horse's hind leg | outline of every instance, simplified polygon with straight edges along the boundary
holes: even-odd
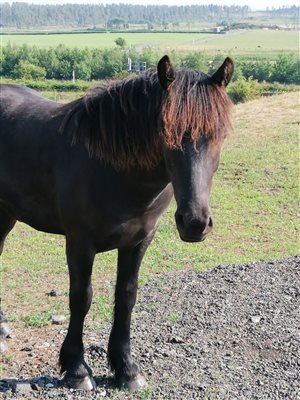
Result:
[[[82,338],[84,319],[90,307],[92,298],[91,273],[95,254],[95,250],[83,237],[77,238],[71,238],[67,236],[67,257],[70,279],[70,287],[69,302],[71,315],[69,325],[68,332],[61,349],[60,356],[61,373],[65,373],[64,380],[64,385],[75,389],[88,390],[92,390],[95,386],[92,376],[92,372],[90,368],[84,360],[84,350]]]
[[[130,334],[131,314],[136,300],[138,280],[138,273],[141,262],[145,252],[150,243],[154,233],[153,231],[146,239],[135,247],[123,249],[119,249],[118,258],[118,271],[115,295],[115,299],[114,320],[112,330],[110,336],[108,350],[108,359],[111,367],[114,372],[117,386],[127,388],[130,392],[143,387],[147,384],[141,373],[138,366],[134,361],[131,354],[130,343]]]
[[[8,234],[13,228],[16,222],[16,220],[11,217],[8,213],[4,211],[0,208],[0,255],[2,254],[5,240]]]
[[[7,214],[7,213],[0,209],[0,255],[2,254],[4,245],[5,239],[8,234],[12,229],[14,226],[16,221]],[[10,334],[10,329],[8,325],[7,320],[4,314],[0,308],[0,352],[2,353],[6,351],[7,349],[6,337]]]

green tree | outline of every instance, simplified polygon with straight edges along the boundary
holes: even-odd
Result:
[[[46,75],[46,70],[42,67],[32,64],[29,62],[25,60],[20,60],[20,62],[16,65],[14,69],[13,74],[15,78],[29,79],[38,80],[45,79]]]
[[[115,40],[116,45],[123,49],[124,47],[125,49],[126,43],[126,42],[124,38],[120,37]]]
[[[189,53],[188,55],[184,57],[183,61],[183,65],[189,68],[204,72],[206,72],[208,67],[207,59],[204,57],[202,53],[198,52],[192,52],[194,53]]]
[[[76,79],[87,80],[91,80],[91,75],[92,71],[91,68],[91,64],[84,61],[79,61],[81,62],[75,63],[74,67],[75,75]]]

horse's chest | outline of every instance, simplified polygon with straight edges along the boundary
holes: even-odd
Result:
[[[135,245],[148,236],[156,227],[159,218],[168,205],[172,197],[173,192],[171,186],[168,186],[153,202],[149,207],[143,210],[127,210],[126,214],[121,215],[115,212],[115,216],[110,215],[106,222],[103,221],[97,226],[103,234],[97,235],[97,245],[98,251],[103,251],[123,247]]]
[[[131,218],[125,221],[116,224],[106,228],[104,224],[100,228],[99,234],[96,238],[96,243],[97,251],[100,252],[122,247],[133,246],[137,244],[146,237],[155,229],[159,215],[158,215],[147,218],[143,217],[139,217]]]

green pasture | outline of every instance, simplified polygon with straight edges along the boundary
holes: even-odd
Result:
[[[146,47],[155,48],[159,49],[164,52],[174,49],[180,51],[202,50],[214,54],[219,51],[226,52],[233,55],[242,54],[252,54],[264,56],[284,51],[289,52],[297,52],[299,44],[298,31],[257,30],[242,30],[238,31],[233,31],[227,34],[183,33],[174,33],[170,32],[160,33],[98,33],[43,34],[31,35],[26,34],[10,35],[1,35],[1,44],[5,45],[9,43],[14,43],[19,45],[26,44],[30,46],[49,47],[54,47],[60,44],[63,44],[68,47],[74,47],[107,48],[115,46],[115,40],[119,37],[124,38],[128,47],[135,47],[140,50]]]
[[[297,31],[267,30],[242,30],[238,31],[232,31],[231,33],[224,35],[213,36],[204,41],[202,41],[201,46],[204,50],[213,52],[216,51],[226,51],[233,55],[242,54],[252,54],[256,56],[265,56],[283,51],[292,52],[297,52],[299,48],[299,35]]]
[[[160,222],[158,231],[145,257],[141,270],[140,284],[144,283],[149,277],[187,268],[192,268],[199,271],[221,264],[244,263],[262,259],[280,259],[299,252],[299,241],[297,217],[299,186],[298,142],[299,138],[299,92],[279,95],[261,99],[235,106],[234,117],[235,130],[226,141],[223,152],[219,169],[215,177],[210,201],[215,225],[214,230],[204,243],[189,244],[180,241],[174,221],[175,203],[170,206]],[[6,247],[1,258],[1,283],[3,308],[11,320],[15,321],[14,329],[25,329],[26,325],[37,327],[47,323],[49,314],[62,313],[66,314],[68,306],[68,280],[63,237],[38,232],[22,224],[18,223],[7,239]],[[95,297],[87,323],[93,325],[111,317],[113,282],[116,270],[116,250],[96,256],[93,280]],[[56,299],[45,294],[54,288],[60,293]]]
[[[53,47],[62,44],[68,47],[79,47],[102,48],[100,49],[116,46],[115,41],[117,38],[121,37],[125,39],[127,46],[133,46],[137,48],[154,47],[165,48],[185,48],[189,49],[193,48],[193,43],[198,40],[207,38],[211,34],[183,33],[174,33],[170,32],[162,33],[120,33],[112,32],[110,33],[78,33],[63,34],[23,35],[2,35],[2,40],[3,46],[10,42],[11,43],[15,43],[19,45],[23,44],[40,46],[41,47]]]

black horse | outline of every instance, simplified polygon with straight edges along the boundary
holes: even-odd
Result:
[[[70,321],[68,331],[60,352],[60,364],[66,386],[81,389],[92,389],[94,385],[91,370],[85,361],[82,337],[84,320],[92,300],[91,274],[95,254],[118,248],[118,269],[115,296],[114,319],[108,346],[108,358],[118,386],[124,386],[131,390],[143,386],[145,381],[131,355],[130,344],[130,326],[132,310],[136,300],[138,272],[143,256],[153,237],[159,218],[168,205],[174,193],[177,204],[175,218],[180,237],[187,242],[201,242],[212,228],[213,224],[208,203],[213,174],[217,169],[222,142],[230,128],[230,115],[231,103],[224,89],[233,74],[233,61],[228,57],[213,76],[187,69],[174,70],[167,55],[158,62],[157,71],[149,71],[141,75],[112,83],[106,88],[95,88],[82,98],[68,104],[61,104],[47,100],[31,89],[12,85],[1,85],[0,122],[0,254],[5,240],[17,220],[25,223],[40,231],[65,235],[67,260],[70,278]]]

